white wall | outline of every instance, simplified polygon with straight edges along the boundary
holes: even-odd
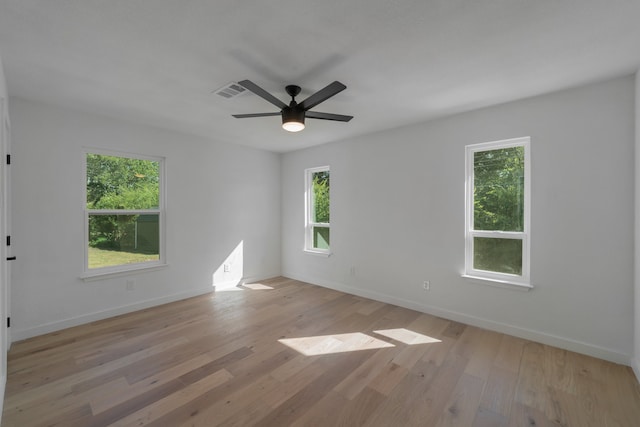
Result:
[[[285,154],[282,160],[282,221],[283,275],[366,296],[627,364],[633,352],[633,335],[634,163],[634,78],[627,77],[353,139]],[[461,277],[464,265],[464,146],[470,144],[530,135],[532,160],[531,261],[533,291],[525,292],[487,286]],[[304,201],[304,168],[331,165],[331,242],[333,255],[327,258],[303,253]],[[431,291],[422,291],[422,280],[431,280]]]
[[[635,260],[635,289],[634,298],[635,302],[634,343],[634,356],[632,362],[632,366],[635,372],[637,378],[640,382],[640,71],[636,73],[635,100],[636,100],[635,109]]]
[[[18,257],[13,266],[12,320],[13,338],[20,339],[155,304],[211,291],[214,273],[217,281],[240,277],[263,278],[280,274],[280,155],[139,125],[11,97],[13,145],[13,234],[14,254]],[[102,280],[85,282],[79,278],[83,270],[83,147],[118,150],[133,153],[166,157],[167,193],[167,267],[161,270]],[[216,273],[226,259],[233,261],[232,270],[228,275]],[[125,282],[129,278],[136,279],[135,290],[127,292]],[[241,247],[241,263],[236,250]]]

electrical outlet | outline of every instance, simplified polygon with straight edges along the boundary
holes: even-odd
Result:
[[[356,275],[355,266],[351,266],[350,270],[350,274],[351,276],[355,276]]]
[[[126,282],[126,290],[129,291],[133,291],[135,288],[135,280],[133,279],[127,279]]]
[[[223,271],[226,272],[230,272],[230,264],[225,263],[223,266]]]
[[[423,282],[423,288],[425,291],[429,291],[430,289],[430,281],[428,280]]]

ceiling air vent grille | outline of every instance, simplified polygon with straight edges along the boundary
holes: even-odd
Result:
[[[232,82],[214,91],[214,93],[218,95],[228,99],[233,98],[247,91],[246,89],[237,83]]]

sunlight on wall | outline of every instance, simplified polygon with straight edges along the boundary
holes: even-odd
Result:
[[[243,263],[243,241],[240,241],[223,262],[215,271],[212,276],[212,284],[216,289],[216,290],[224,288],[232,288],[241,283],[244,274]]]

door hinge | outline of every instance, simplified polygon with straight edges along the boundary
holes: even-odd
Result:
[[[9,246],[11,245],[11,237],[12,236],[8,235],[6,237],[6,245]]]
[[[11,325],[11,318],[9,317],[7,317],[7,327],[8,329]]]
[[[11,164],[11,156],[12,155],[8,154],[6,156],[6,164],[9,165]]]

